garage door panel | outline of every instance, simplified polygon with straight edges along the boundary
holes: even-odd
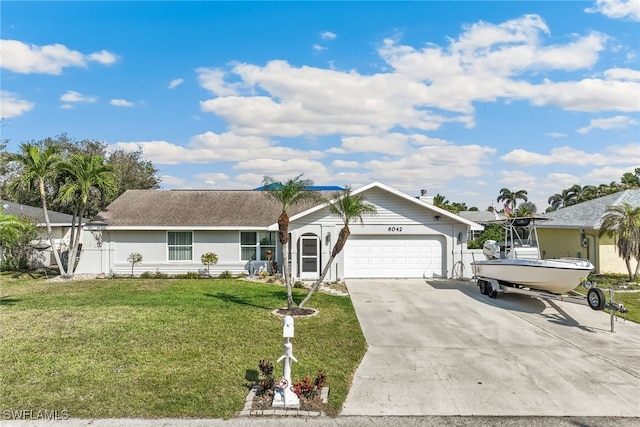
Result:
[[[404,238],[380,236],[350,236],[345,249],[345,278],[393,278],[441,276],[443,253],[442,244],[437,238],[425,236],[402,236]]]

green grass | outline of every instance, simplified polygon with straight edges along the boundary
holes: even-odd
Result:
[[[72,418],[102,418],[121,417],[154,418],[162,417],[229,418],[242,409],[249,385],[256,380],[259,359],[275,360],[282,354],[282,320],[269,313],[274,309],[283,306],[286,300],[284,287],[236,280],[105,279],[88,281],[54,282],[2,274],[0,280],[0,410],[66,410]],[[293,381],[322,369],[328,376],[330,412],[337,413],[343,405],[354,372],[366,350],[366,344],[349,298],[315,294],[309,306],[320,310],[318,317],[295,319],[294,354],[300,362],[292,364]],[[306,292],[294,289],[294,299],[300,301]],[[280,377],[283,368],[278,365],[275,374]]]
[[[623,314],[619,313],[615,315],[640,324],[640,291],[640,278],[632,282],[628,282],[628,276],[624,274],[593,274],[589,276],[589,280],[596,283],[597,286],[605,291],[605,295],[608,303],[610,301],[609,296],[609,289],[614,289],[614,302],[622,303],[629,312]],[[587,290],[581,286],[575,289],[582,294],[586,294]]]

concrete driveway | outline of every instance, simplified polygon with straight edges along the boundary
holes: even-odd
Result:
[[[500,295],[497,300],[481,295],[475,283],[428,279],[382,280],[348,280],[347,285],[369,348],[356,373],[341,415],[398,416],[435,415],[566,416],[609,416],[640,417],[640,325],[630,322],[616,321],[614,334],[610,332],[610,316],[603,312],[596,312],[585,306],[561,302],[547,302],[519,295]]]

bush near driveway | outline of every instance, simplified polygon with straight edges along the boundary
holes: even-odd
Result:
[[[229,418],[242,409],[248,391],[247,384],[257,379],[258,361],[264,358],[275,360],[282,354],[282,320],[269,312],[286,304],[285,288],[279,286],[236,280],[217,280],[108,279],[84,281],[56,282],[0,276],[0,320],[2,324],[0,339],[0,410],[66,410],[71,418],[168,417]],[[349,298],[321,294],[314,297],[313,307],[320,311],[319,316],[295,320],[294,354],[300,362],[293,364],[292,374],[294,381],[321,369],[327,374],[330,390],[329,406],[336,414],[344,402],[352,376],[366,350],[366,344]],[[307,292],[294,290],[294,298],[299,301]],[[276,367],[275,375],[282,375],[282,365]]]

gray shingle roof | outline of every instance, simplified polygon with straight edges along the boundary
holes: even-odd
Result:
[[[147,227],[265,227],[275,223],[282,211],[281,205],[270,198],[267,192],[251,190],[128,190],[108,206],[91,221],[88,225],[128,226]],[[291,207],[288,211],[289,217],[316,205],[308,204]]]
[[[550,220],[539,223],[538,228],[574,228],[599,229],[602,218],[606,213],[607,207],[627,203],[634,207],[640,206],[640,190],[632,189],[634,190],[626,190],[616,193],[563,208],[542,215]]]
[[[468,220],[475,222],[479,224],[484,224],[496,221],[496,218],[494,212],[484,211],[459,211],[458,215]],[[499,213],[498,212],[498,216],[500,220],[504,220],[505,216]]]
[[[45,224],[44,216],[44,212],[42,208],[29,206],[13,202],[2,200],[0,200],[0,206],[3,206],[5,214],[12,214],[21,217],[25,216],[31,218],[38,224]],[[52,226],[70,226],[73,218],[71,215],[66,214],[54,211],[48,210],[48,215]]]

